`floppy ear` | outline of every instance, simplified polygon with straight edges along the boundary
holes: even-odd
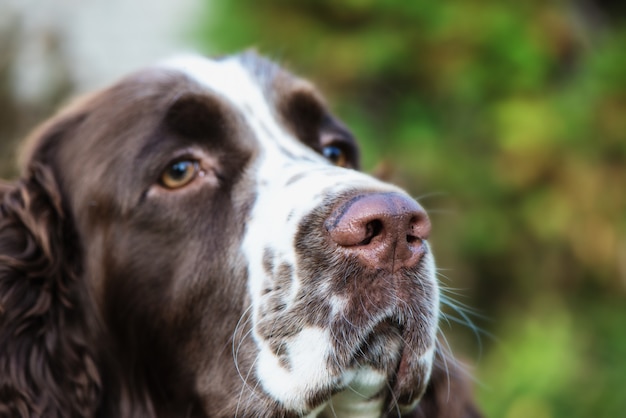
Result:
[[[77,280],[80,273],[80,250],[71,220],[64,209],[61,195],[51,168],[45,163],[33,162],[22,180],[11,186],[0,184],[0,417],[78,417],[93,416],[100,391],[100,378],[85,338],[83,317]]]
[[[408,416],[415,418],[479,418],[483,416],[479,411],[473,400],[471,386],[471,378],[461,364],[441,347],[437,351],[429,385],[416,410]]]

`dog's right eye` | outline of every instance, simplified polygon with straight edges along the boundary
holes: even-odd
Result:
[[[169,189],[177,189],[185,186],[195,179],[197,175],[201,172],[198,161],[190,160],[181,160],[173,163],[161,174],[160,181],[161,185]]]

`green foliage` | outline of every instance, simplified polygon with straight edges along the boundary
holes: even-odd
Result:
[[[626,297],[626,28],[618,25],[599,27],[596,21],[569,2],[555,0],[514,2],[491,0],[462,0],[451,2],[344,0],[215,0],[207,4],[206,15],[199,17],[197,39],[209,53],[227,53],[253,47],[317,81],[337,112],[362,140],[365,169],[388,175],[420,197],[433,218],[435,248],[440,266],[451,268],[449,286],[463,288],[470,299],[465,301],[495,320],[484,326],[500,339],[487,343],[478,373],[485,386],[479,390],[486,410],[494,417],[559,417],[620,416],[626,408],[626,400],[614,393],[626,385],[626,337],[622,337]]]
[[[617,388],[622,388],[626,383],[626,336],[623,332],[623,319],[626,315],[626,308],[621,301],[608,301],[586,300],[578,305],[563,306],[558,299],[541,298],[534,303],[532,312],[518,312],[501,326],[502,341],[481,364],[479,378],[482,383],[479,394],[488,415],[494,417],[520,418],[585,417],[618,417],[623,415],[625,401]]]

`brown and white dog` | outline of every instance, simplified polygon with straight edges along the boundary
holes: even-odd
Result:
[[[422,207],[401,189],[358,172],[357,145],[347,129],[329,113],[314,87],[252,52],[213,61],[189,54],[139,72],[67,108],[38,129],[28,143],[21,180],[0,187],[0,417],[26,417],[477,417],[463,374],[438,346],[439,293],[433,258],[427,242],[431,224]]]

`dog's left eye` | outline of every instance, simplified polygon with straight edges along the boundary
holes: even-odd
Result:
[[[190,160],[181,160],[173,163],[161,174],[160,183],[165,187],[169,189],[175,189],[180,188],[188,184],[193,180],[194,180],[200,171],[200,167],[198,161]]]
[[[322,152],[323,156],[331,162],[336,165],[342,167],[347,167],[348,163],[346,152],[338,146],[334,145],[330,145],[323,147]]]

